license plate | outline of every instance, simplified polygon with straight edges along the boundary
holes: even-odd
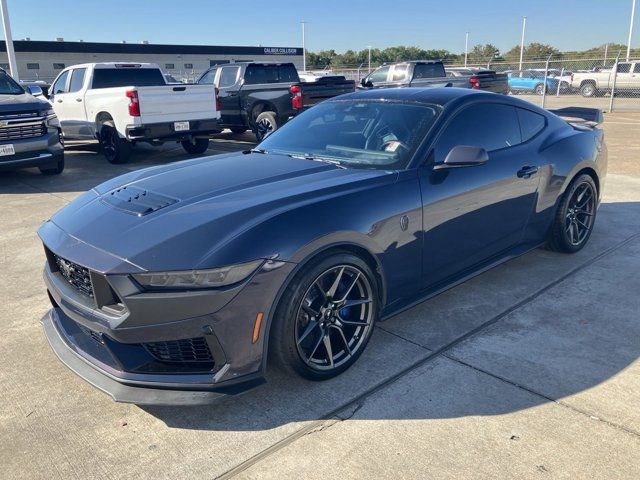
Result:
[[[4,156],[13,155],[15,154],[14,146],[11,144],[8,144],[4,145],[0,145],[0,156]]]
[[[177,131],[187,131],[190,129],[190,125],[188,121],[184,122],[174,122],[174,130]]]

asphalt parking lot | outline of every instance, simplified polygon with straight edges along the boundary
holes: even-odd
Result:
[[[129,165],[112,166],[90,148],[77,148],[67,153],[67,168],[61,177],[42,177],[36,170],[0,174],[0,321],[4,328],[0,340],[0,477],[5,478],[212,478],[237,475],[243,478],[640,478],[640,124],[639,113],[609,113],[604,124],[609,148],[609,173],[595,229],[589,245],[572,257],[540,249],[500,266],[379,325],[367,350],[353,368],[334,380],[316,384],[269,370],[268,383],[241,397],[212,406],[183,408],[141,407],[115,403],[62,366],[47,344],[38,322],[49,306],[41,276],[44,254],[35,232],[39,224],[76,196],[101,181],[126,171],[186,158],[181,146],[172,144],[159,148],[137,146]],[[210,144],[209,155],[251,148],[253,136],[222,134]]]

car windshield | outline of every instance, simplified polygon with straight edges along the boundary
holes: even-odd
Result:
[[[5,72],[0,72],[0,94],[5,95],[19,95],[25,93],[24,89],[16,82]]]
[[[264,152],[286,154],[291,156],[335,163],[347,167],[394,169],[406,167],[434,121],[438,113],[438,106],[396,101],[337,100],[322,103],[306,111],[268,137],[257,147],[258,151]]]

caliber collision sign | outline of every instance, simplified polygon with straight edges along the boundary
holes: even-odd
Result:
[[[295,48],[277,47],[264,47],[264,54],[267,55],[296,55],[297,53],[297,49]]]

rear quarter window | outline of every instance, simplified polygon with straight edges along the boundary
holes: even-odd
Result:
[[[516,108],[518,118],[520,125],[522,140],[524,143],[534,137],[544,129],[546,125],[546,120],[544,116],[534,112],[520,108]]]
[[[275,65],[253,64],[248,66],[245,72],[245,84],[257,84],[280,83],[296,83],[300,81],[295,67],[293,64]]]
[[[414,69],[414,73],[413,78],[415,79],[434,78],[438,78],[445,77],[446,75],[444,67],[442,64],[417,64]]]

